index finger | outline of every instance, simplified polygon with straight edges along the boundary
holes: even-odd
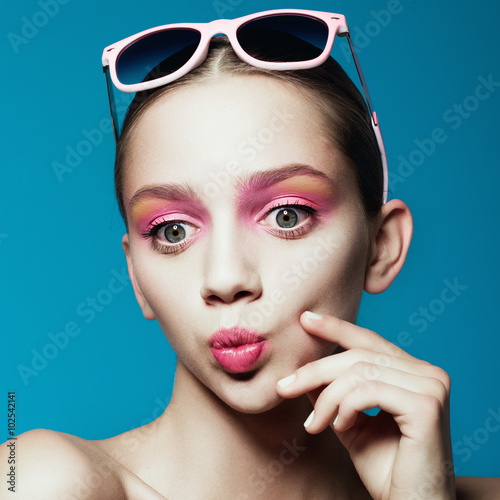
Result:
[[[337,344],[346,349],[361,348],[414,361],[420,361],[402,349],[385,339],[375,332],[336,317],[328,315],[321,315],[307,311],[301,315],[300,320],[302,325],[307,332],[329,341]]]

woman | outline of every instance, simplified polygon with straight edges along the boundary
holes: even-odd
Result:
[[[404,499],[494,498],[498,480],[454,479],[449,430],[449,378],[443,370],[413,357],[375,333],[354,325],[363,290],[377,294],[388,288],[403,265],[411,239],[412,221],[408,207],[400,200],[386,201],[385,155],[375,115],[370,115],[359,92],[333,60],[295,71],[295,63],[320,58],[312,39],[300,37],[295,22],[330,27],[320,53],[329,53],[332,31],[347,34],[343,16],[291,11],[263,15],[266,21],[238,34],[237,40],[215,39],[205,60],[202,41],[189,40],[169,57],[149,65],[147,78],[133,81],[111,67],[118,90],[138,90],[121,131],[115,115],[118,142],[115,175],[118,202],[128,230],[122,241],[136,297],[146,319],[157,319],[178,358],[173,395],[165,412],[153,423],[107,440],[91,441],[45,430],[31,431],[19,438],[19,447],[27,448],[23,476],[30,479],[20,498],[225,498]],[[130,55],[131,66],[149,53],[144,33]],[[292,65],[286,72],[267,67],[277,61]],[[204,62],[195,69],[188,64],[199,55]],[[380,406],[377,417],[362,412]],[[154,38],[149,49],[160,45]]]

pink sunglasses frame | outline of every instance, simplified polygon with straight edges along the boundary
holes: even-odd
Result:
[[[371,117],[371,122],[380,151],[383,168],[384,185],[383,190],[383,203],[387,203],[388,185],[388,170],[386,153],[377,116],[372,106],[367,86],[352,42],[347,24],[344,16],[340,14],[297,9],[279,9],[265,11],[233,19],[220,19],[205,23],[180,23],[164,25],[142,31],[104,48],[102,56],[103,69],[108,79],[108,71],[114,85],[118,90],[128,93],[143,91],[162,86],[177,80],[191,71],[204,62],[208,53],[210,41],[217,34],[225,34],[228,38],[234,51],[240,59],[250,65],[260,68],[272,70],[296,70],[314,68],[325,62],[330,55],[336,35],[347,37],[350,49],[365,96],[366,103]],[[237,31],[240,26],[252,20],[279,15],[299,15],[323,21],[328,26],[328,36],[325,48],[319,56],[309,61],[285,62],[269,62],[256,59],[245,52],[238,41],[237,36]],[[201,36],[198,47],[186,64],[173,73],[151,81],[128,85],[120,82],[117,75],[116,64],[123,51],[135,42],[151,34],[166,30],[183,28],[198,31]],[[108,94],[112,92],[108,81]],[[113,120],[116,140],[117,136],[116,127]],[[109,95],[111,108],[111,95]]]

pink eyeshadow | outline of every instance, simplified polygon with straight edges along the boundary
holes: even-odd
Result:
[[[158,218],[171,216],[172,220],[180,219],[199,224],[202,222],[207,223],[208,219],[205,209],[199,203],[189,200],[169,200],[153,198],[146,198],[135,203],[131,209],[131,214],[135,224],[136,229],[139,234],[143,234],[147,232],[151,224]]]
[[[282,181],[262,189],[258,187],[244,189],[240,196],[240,209],[245,221],[249,215],[251,219],[260,212],[265,206],[270,204],[275,200],[283,200],[283,204],[286,204],[286,199],[290,198],[290,204],[300,204],[301,200],[324,214],[329,212],[334,208],[335,200],[334,191],[333,187],[323,180],[318,179],[307,175],[299,175]]]

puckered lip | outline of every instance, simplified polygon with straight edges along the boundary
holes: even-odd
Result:
[[[263,358],[269,347],[269,343],[262,334],[254,330],[238,326],[226,328],[221,328],[214,333],[209,340],[209,347],[213,358],[222,369],[229,373],[247,373],[256,369]]]
[[[266,340],[264,335],[254,330],[239,326],[233,326],[228,328],[224,327],[213,333],[209,339],[209,346],[213,349],[220,349],[243,346],[244,345],[255,344]]]

